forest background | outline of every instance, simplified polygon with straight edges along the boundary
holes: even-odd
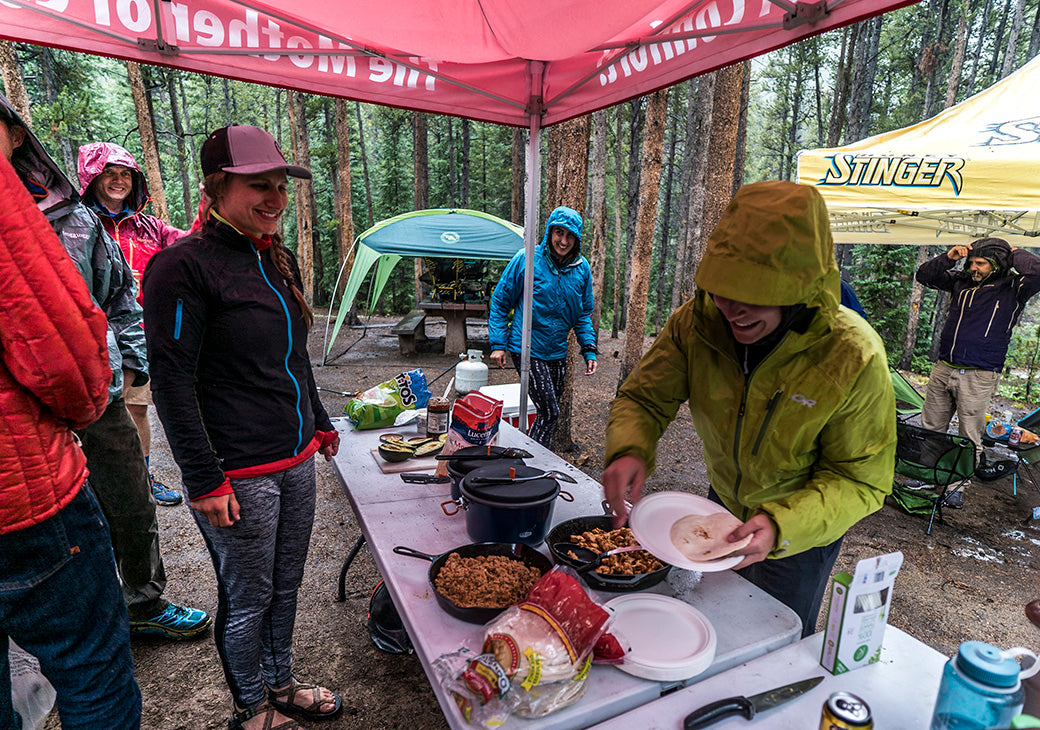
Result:
[[[1018,68],[1040,51],[1040,0],[928,1],[809,39],[767,55],[553,127],[543,135],[542,216],[559,203],[584,211],[587,222],[582,251],[593,265],[597,323],[614,334],[633,326],[652,336],[693,290],[693,276],[706,239],[737,187],[761,179],[794,179],[799,149],[835,146],[919,122],[982,90]],[[350,265],[354,236],[384,218],[421,208],[473,208],[522,224],[525,130],[326,97],[23,44],[0,42],[0,68],[6,93],[75,184],[77,147],[97,140],[122,144],[144,163],[155,214],[182,228],[189,225],[197,207],[200,178],[198,149],[210,130],[229,124],[255,124],[271,131],[294,161],[315,171],[313,181],[297,181],[293,203],[283,220],[285,242],[299,256],[307,295],[319,310],[333,302],[339,270]],[[893,366],[926,373],[934,356],[946,306],[943,296],[913,284],[915,267],[947,247],[843,245],[836,251],[844,279],[853,285],[870,320],[884,340]],[[1035,306],[1026,310],[1009,352],[1001,396],[1031,401],[1040,369],[1040,320]],[[421,296],[418,259],[413,267],[397,267],[374,311],[379,314],[404,314]],[[628,337],[619,377],[624,378],[638,360],[642,338]],[[563,427],[557,445],[566,451],[569,427]]]

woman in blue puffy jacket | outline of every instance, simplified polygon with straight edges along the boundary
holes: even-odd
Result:
[[[573,328],[586,363],[585,376],[596,372],[597,330],[591,320],[593,305],[591,271],[588,261],[581,255],[580,246],[583,225],[581,215],[571,208],[559,206],[550,214],[543,239],[535,251],[532,311],[529,394],[538,415],[528,435],[548,449],[559,417],[559,402],[564,386],[568,333]],[[490,360],[504,369],[507,349],[515,366],[519,371],[523,322],[523,302],[525,253],[522,249],[510,261],[497,284],[491,299],[489,319]]]

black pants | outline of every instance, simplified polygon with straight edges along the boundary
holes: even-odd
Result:
[[[87,460],[90,484],[108,522],[118,570],[130,618],[136,620],[151,619],[163,611],[168,603],[160,597],[166,585],[166,575],[160,554],[155,502],[151,494],[149,479],[138,432],[126,408],[124,399],[120,398],[110,403],[101,418],[78,433]]]
[[[843,537],[828,545],[818,547],[784,558],[762,560],[736,572],[743,577],[793,610],[800,617],[803,627],[802,638],[809,636],[816,632],[816,623],[833,566],[839,553]],[[708,498],[717,503],[722,504],[714,490],[709,487]]]
[[[542,360],[530,357],[529,396],[537,411],[537,416],[528,433],[531,438],[546,448],[551,448],[552,439],[555,432],[560,411],[559,403],[565,384],[566,359],[552,360]],[[510,352],[516,370],[521,371],[521,354]]]

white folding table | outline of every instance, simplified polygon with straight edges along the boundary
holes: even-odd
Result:
[[[887,730],[927,730],[947,657],[893,626],[887,626],[879,662],[840,675],[831,675],[819,665],[823,633],[819,633],[743,664],[597,725],[595,730],[681,730],[685,715],[715,701],[738,695],[750,696],[810,677],[823,676],[824,681],[808,693],[777,708],[756,715],[752,724],[741,717],[732,717],[712,725],[712,730],[787,730],[817,727],[825,700],[835,691],[843,690],[855,694],[870,706],[875,728]]]
[[[451,728],[469,728],[450,695],[441,687],[432,670],[433,659],[466,645],[479,651],[483,628],[453,618],[440,609],[428,580],[430,562],[393,553],[392,547],[402,545],[430,554],[440,554],[473,541],[467,535],[463,511],[448,517],[440,505],[450,500],[450,484],[405,484],[398,474],[383,474],[370,451],[378,446],[380,434],[394,429],[355,431],[344,418],[335,422],[341,434],[340,450],[333,463],[377,564]],[[788,608],[731,571],[705,574],[689,601],[711,621],[717,634],[716,660],[704,673],[684,682],[663,683],[636,678],[609,666],[593,666],[585,696],[571,707],[537,720],[510,719],[503,728],[560,729],[585,728],[656,700],[664,693],[726,670],[796,641],[802,632],[799,618]],[[603,513],[601,484],[505,423],[501,423],[498,445],[522,447],[535,455],[528,463],[539,468],[567,472],[579,483],[562,485],[575,501],[556,500],[553,524],[572,518]],[[601,602],[621,594],[593,592]],[[667,582],[649,590],[671,594]]]

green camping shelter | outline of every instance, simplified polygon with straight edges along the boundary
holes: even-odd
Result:
[[[367,308],[373,309],[395,265],[404,257],[437,257],[503,260],[510,260],[524,245],[524,228],[484,212],[464,209],[426,209],[406,213],[381,221],[358,236],[353,268],[347,281],[331,335],[326,337],[323,355],[327,358],[344,320],[372,266],[376,266]]]

